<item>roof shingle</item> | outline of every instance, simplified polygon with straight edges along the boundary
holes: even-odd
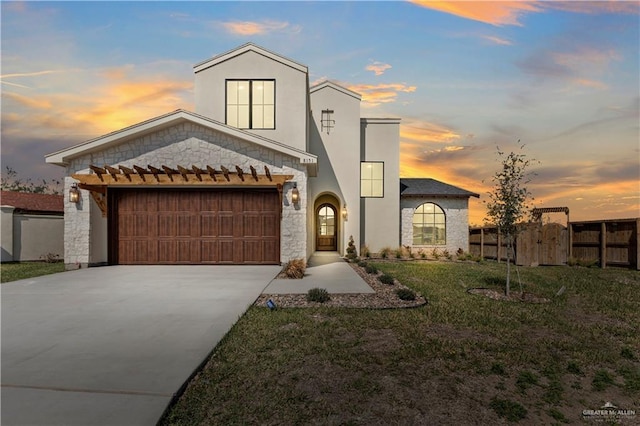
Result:
[[[63,213],[64,211],[63,195],[38,194],[34,193],[26,193],[10,191],[0,191],[0,204],[4,206],[11,206],[21,210],[37,212],[42,212]]]
[[[418,196],[441,197],[450,197],[463,198],[474,197],[479,198],[479,194],[471,192],[455,186],[447,184],[431,178],[400,178],[400,192],[401,196]]]

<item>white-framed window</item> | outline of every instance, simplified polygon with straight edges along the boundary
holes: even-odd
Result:
[[[275,129],[275,80],[226,80],[226,124],[239,128],[246,129]]]
[[[428,202],[421,205],[414,211],[413,218],[413,245],[446,245],[446,217],[444,211],[436,204]]]
[[[384,162],[361,162],[361,197],[377,197],[379,198],[384,197]]]

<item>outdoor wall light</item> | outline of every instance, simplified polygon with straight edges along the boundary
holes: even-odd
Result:
[[[294,205],[298,205],[300,196],[299,195],[299,191],[297,188],[297,183],[294,183],[294,186],[292,192],[291,198],[292,202]]]
[[[76,183],[73,183],[69,191],[69,202],[74,203],[78,203],[80,199],[80,192]]]
[[[342,209],[341,214],[342,212],[342,217],[345,219],[347,219],[348,214],[347,210],[347,206],[346,203],[345,203]]]

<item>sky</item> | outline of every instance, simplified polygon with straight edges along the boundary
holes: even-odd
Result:
[[[640,1],[506,1],[415,1],[340,2],[239,2],[1,2],[1,168],[10,167],[25,179],[60,179],[64,168],[44,163],[44,155],[177,109],[194,110],[193,65],[250,41],[309,67],[311,84],[329,79],[361,94],[363,117],[400,117],[401,177],[430,177],[481,194],[470,201],[470,224],[482,225],[493,175],[499,168],[497,149],[525,154],[532,161],[529,188],[536,207],[569,207],[571,221],[640,217]]]

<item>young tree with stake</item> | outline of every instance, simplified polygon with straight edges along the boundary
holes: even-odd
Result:
[[[498,228],[498,232],[504,237],[507,243],[507,272],[505,293],[508,297],[510,293],[510,276],[511,270],[510,265],[513,251],[513,244],[518,230],[517,225],[525,216],[530,209],[529,202],[533,200],[532,194],[528,190],[526,186],[530,181],[531,174],[528,170],[532,160],[528,159],[525,154],[512,152],[507,154],[498,147],[497,152],[502,167],[492,176],[493,189],[489,194],[489,200],[487,204],[487,215]],[[519,149],[524,150],[524,144]]]

